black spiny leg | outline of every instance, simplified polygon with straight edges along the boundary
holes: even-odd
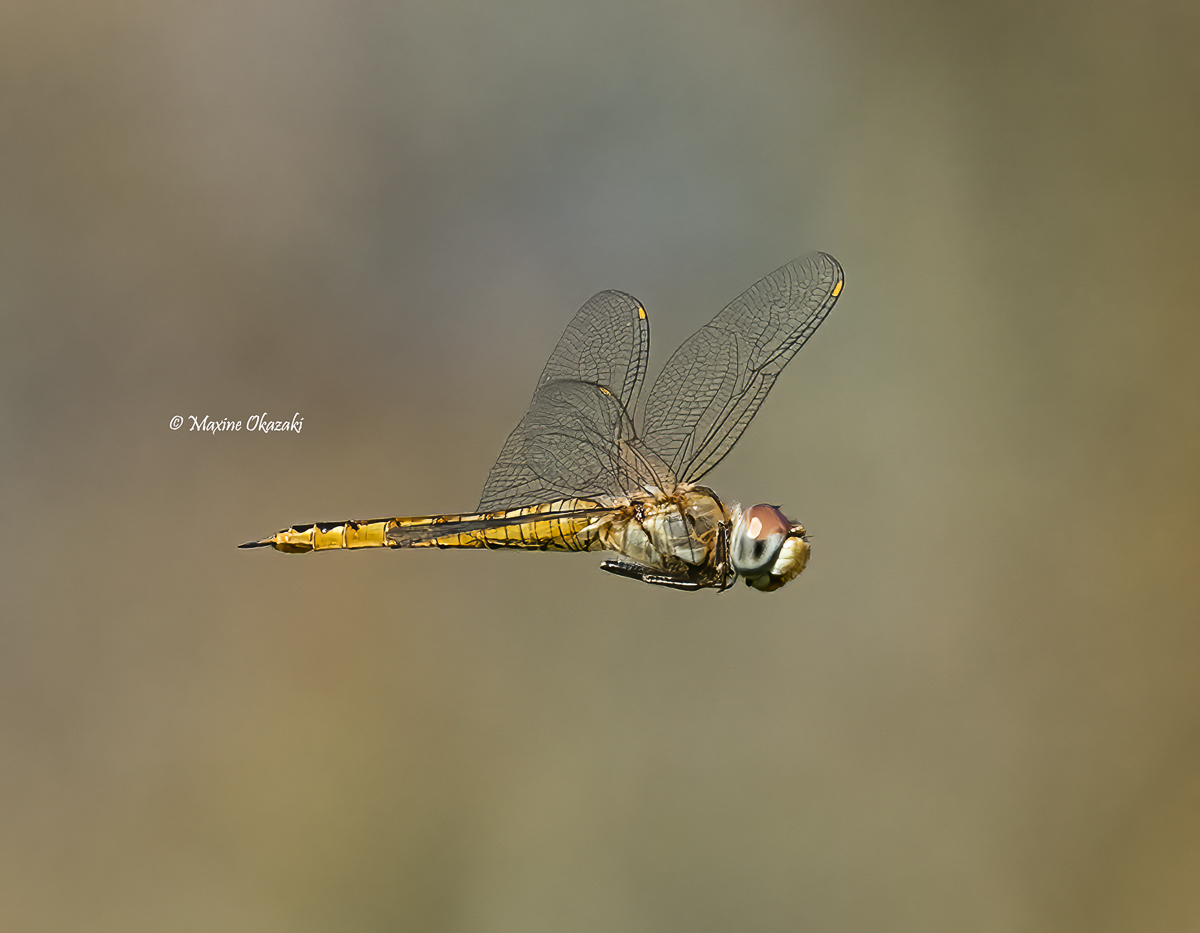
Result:
[[[686,574],[674,574],[639,564],[618,560],[604,560],[600,566],[604,571],[638,580],[648,584],[665,586],[692,591],[702,588],[705,585]]]
[[[729,558],[731,527],[730,522],[719,522],[713,562],[716,579],[715,586],[722,592],[732,586],[737,576],[731,565]]]

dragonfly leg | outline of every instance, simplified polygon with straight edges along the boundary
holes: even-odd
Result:
[[[674,574],[640,564],[618,560],[604,560],[600,566],[604,571],[638,580],[648,584],[666,586],[674,588],[693,591],[701,588],[705,585],[687,574]]]
[[[718,524],[717,540],[714,549],[713,563],[716,579],[715,586],[722,592],[732,586],[736,579],[737,575],[732,566],[729,558],[731,527],[731,522],[723,521]]]

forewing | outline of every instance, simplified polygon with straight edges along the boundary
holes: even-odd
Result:
[[[843,275],[840,265],[828,254],[815,253],[788,263],[750,287],[679,347],[653,385],[645,405],[643,440],[682,481],[695,482],[711,470],[734,446],[768,394],[780,372],[813,333],[831,309],[842,289]]]
[[[563,496],[606,494],[616,495],[626,491],[625,485],[641,476],[629,412],[634,411],[646,368],[649,346],[649,323],[639,301],[619,291],[603,291],[594,296],[580,308],[567,327],[541,375],[528,411],[506,442],[485,483],[479,510],[490,511],[519,507]]]

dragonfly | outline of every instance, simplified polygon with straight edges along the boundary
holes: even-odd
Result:
[[[739,577],[758,591],[774,591],[799,576],[812,553],[808,533],[776,506],[727,503],[700,481],[730,452],[760,408],[780,373],[825,319],[844,288],[843,270],[834,257],[818,252],[791,261],[752,285],[677,349],[642,400],[650,344],[649,321],[642,303],[624,292],[609,290],[596,294],[576,312],[546,364],[528,408],[491,469],[476,512],[294,525],[241,548],[271,547],[288,553],[341,549],[419,547],[613,552],[618,556],[600,563],[601,570],[650,584],[688,591],[729,589]]]

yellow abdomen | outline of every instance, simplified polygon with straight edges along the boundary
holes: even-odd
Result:
[[[271,547],[287,553],[304,553],[316,550],[372,548],[378,547],[505,548],[576,551],[598,550],[602,547],[598,533],[590,527],[605,507],[591,500],[565,499],[519,509],[486,513],[389,518],[293,526],[261,540],[247,543],[240,547]]]

